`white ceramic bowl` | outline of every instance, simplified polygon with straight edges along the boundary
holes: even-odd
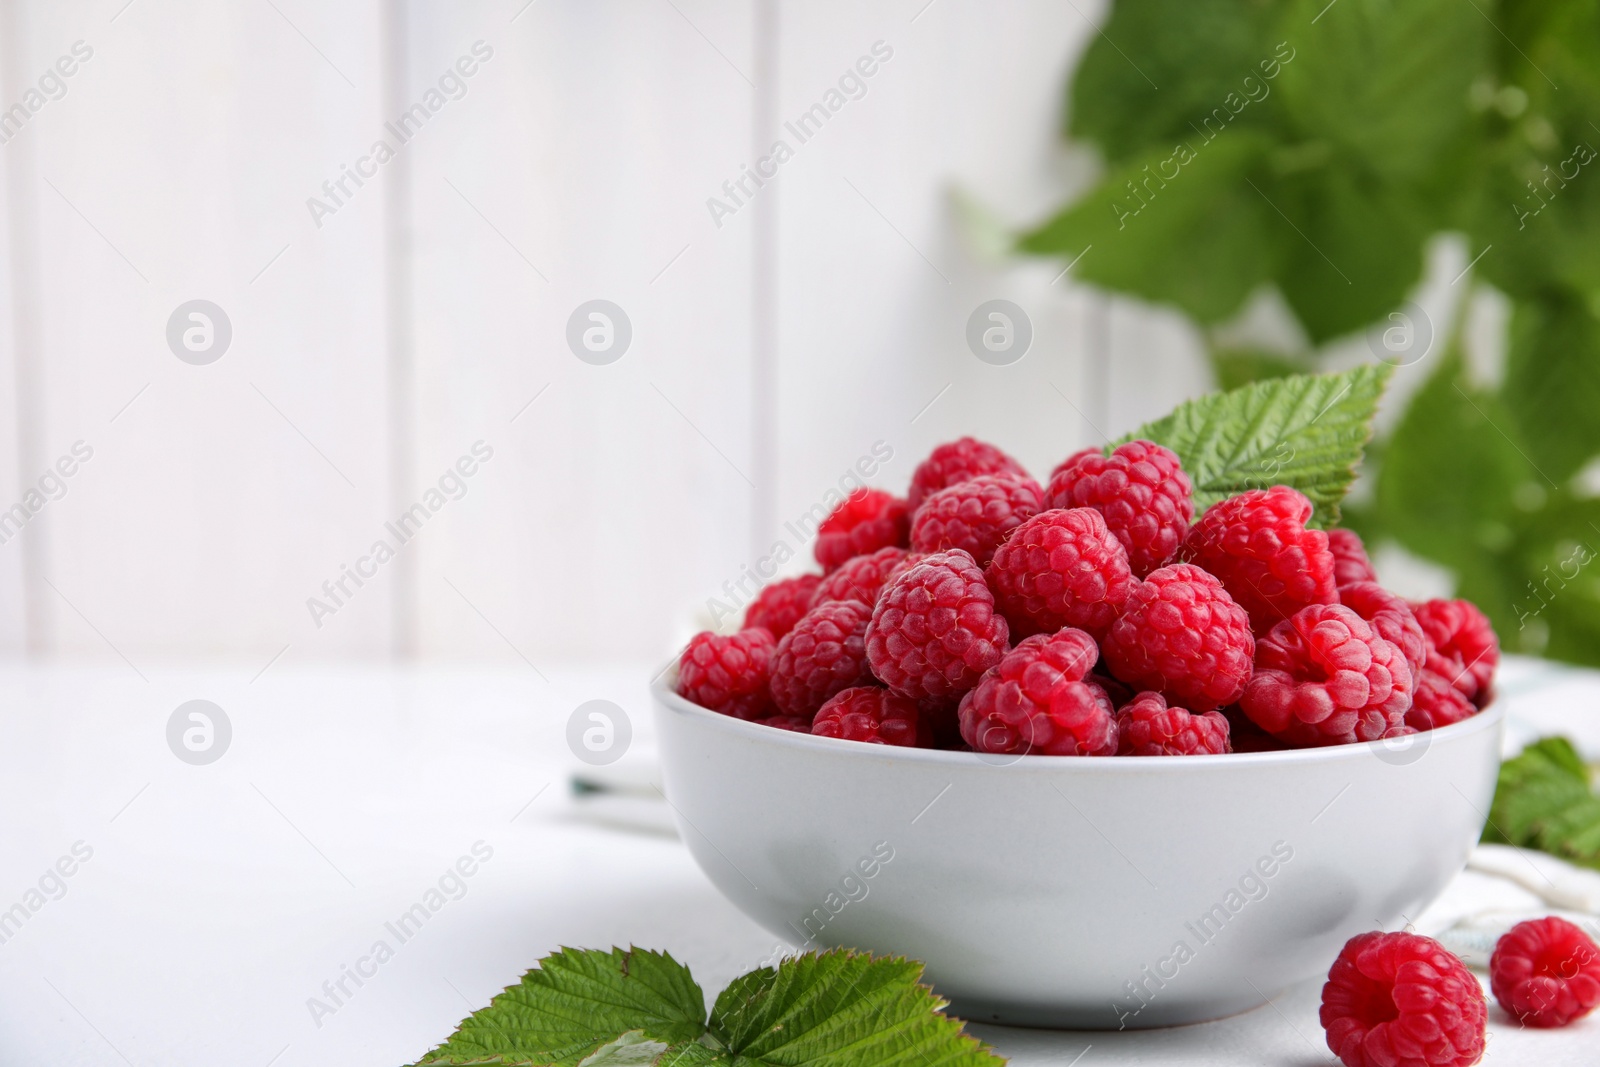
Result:
[[[992,757],[968,753],[895,748],[790,733],[709,712],[672,693],[670,674],[655,687],[665,791],[685,841],[706,875],[739,909],[788,943],[809,948],[845,946],[923,960],[932,983],[964,1019],[1097,1030],[1160,1026],[1214,1019],[1257,1006],[1292,984],[1325,973],[1347,938],[1365,930],[1394,929],[1417,916],[1461,869],[1488,815],[1499,759],[1503,712],[1495,706],[1464,722],[1402,741],[1269,753],[1160,758]]]

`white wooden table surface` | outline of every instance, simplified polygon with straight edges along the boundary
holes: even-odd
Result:
[[[414,1059],[556,945],[662,947],[689,963],[708,993],[769,957],[775,940],[718,896],[674,836],[606,823],[603,807],[572,798],[565,722],[580,702],[601,698],[625,707],[636,731],[632,750],[615,768],[648,771],[652,742],[643,666],[551,672],[547,682],[530,670],[275,667],[252,681],[255,670],[143,667],[144,678],[122,666],[0,668],[0,910],[38,903],[0,944],[0,1064],[193,1067],[393,1067]],[[1325,1063],[1315,981],[1283,995],[1272,1005],[1220,1023],[1164,1031],[1078,1034],[976,1027],[1015,1064]],[[1600,750],[1600,680],[1588,674],[1513,663],[1502,676],[1516,734],[1565,731],[1591,753]],[[1600,1018],[1555,1034],[1525,1031],[1493,1011],[1488,1064],[1583,1064],[1600,1060]],[[168,747],[167,724],[177,706],[199,698],[223,708],[233,732],[224,756],[204,766],[185,763]],[[476,848],[472,877],[449,882],[446,902],[402,942],[386,929]],[[324,989],[357,965],[371,974],[333,1002]],[[361,962],[381,939],[395,950],[383,963]],[[636,813],[646,824],[663,814],[641,800]]]

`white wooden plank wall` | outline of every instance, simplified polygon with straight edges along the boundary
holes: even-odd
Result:
[[[894,454],[872,481],[899,487],[932,444],[965,432],[995,439],[1043,476],[1066,453],[1206,386],[1181,323],[1080,289],[1053,264],[1002,262],[976,248],[953,205],[959,193],[1013,226],[1043,216],[1085,169],[1056,142],[1060,89],[1100,7],[1045,2],[709,0],[183,3],[167,0],[62,5],[14,0],[0,23],[7,107],[80,39],[94,54],[0,151],[0,419],[0,507],[82,439],[94,455],[0,553],[0,652],[147,662],[212,655],[259,669],[270,661],[396,655],[546,662],[664,655],[694,610],[778,540],[810,552],[787,528],[881,440]],[[973,308],[998,297],[1023,306],[1035,332],[1028,355],[1007,367],[979,362],[963,336]],[[168,350],[166,321],[181,302],[213,300],[231,320],[232,346],[215,364],[190,366]],[[633,328],[627,353],[607,366],[580,361],[565,340],[569,316],[595,298],[621,306]],[[726,191],[781,138],[792,155],[735,203]],[[831,99],[844,101],[803,143],[782,124]],[[384,527],[420,502],[427,520],[404,544]],[[384,127],[416,104],[437,104],[403,140]],[[390,162],[369,160],[379,138],[395,149]],[[396,550],[392,561],[370,559],[379,538]]]
[[[695,594],[746,552],[753,486],[767,480],[752,458],[750,233],[748,227],[711,228],[703,201],[747,155],[752,121],[753,4],[688,0],[581,4],[541,1],[508,24],[500,3],[453,8],[416,4],[409,62],[419,74],[443,69],[478,36],[496,50],[469,96],[417,146],[412,212],[416,238],[417,463],[419,481],[444,468],[478,438],[496,449],[482,479],[422,545],[419,602],[421,642],[430,655],[526,657],[532,660],[664,655],[672,621]],[[616,362],[592,366],[567,347],[567,320],[580,305],[600,298],[620,306],[632,326],[632,342]]]
[[[38,385],[22,402],[35,407],[32,471],[84,441],[93,451],[61,500],[50,503],[17,540],[43,538],[37,582],[32,642],[44,655],[124,657],[133,664],[174,655],[233,655],[262,661],[297,636],[307,646],[304,599],[363,538],[386,497],[382,199],[373,191],[315,229],[304,201],[372,136],[380,91],[379,14],[376,3],[323,5],[277,0],[268,4],[16,4],[22,32],[10,51],[29,80],[82,40],[94,53],[68,82],[69,92],[32,117],[22,132],[32,167],[8,192],[30,204],[39,240],[21,261],[38,297],[36,348],[12,352]],[[198,297],[221,306],[232,326],[231,346],[216,362],[201,367],[180,361],[166,345],[167,319],[180,304]],[[377,588],[315,636],[322,654],[377,654],[386,648],[390,609]]]

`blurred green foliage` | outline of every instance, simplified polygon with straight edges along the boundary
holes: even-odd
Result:
[[[1526,747],[1518,756],[1501,764],[1493,805],[1482,836],[1485,841],[1540,849],[1577,864],[1600,869],[1600,798],[1592,789],[1589,770],[1570,741],[1562,737],[1547,737]]]
[[[1455,573],[1459,592],[1485,607],[1508,649],[1600,665],[1600,502],[1581,476],[1600,453],[1600,98],[1600,0],[1117,0],[1069,85],[1064,135],[1098,146],[1107,168],[1096,186],[1018,241],[1021,252],[1081,259],[1074,272],[1088,282],[1183,310],[1204,328],[1226,322],[1263,286],[1275,286],[1303,328],[1307,351],[1288,354],[1213,346],[1213,366],[1224,387],[1316,368],[1318,346],[1352,334],[1379,335],[1423,276],[1425,243],[1441,231],[1465,234],[1473,266],[1452,285],[1463,293],[1495,288],[1511,303],[1505,365],[1492,382],[1473,375],[1461,351],[1462,320],[1433,324],[1426,379],[1391,435],[1368,451],[1376,491],[1344,517],[1373,543],[1389,539]]]

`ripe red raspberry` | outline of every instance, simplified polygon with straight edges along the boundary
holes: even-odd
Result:
[[[778,644],[772,660],[770,685],[773,699],[781,713],[796,715],[813,715],[829,697],[846,688],[871,682],[864,644],[866,631],[873,609],[855,600],[831,601],[811,609]]]
[[[1405,717],[1406,725],[1420,731],[1448,726],[1473,716],[1479,709],[1442,675],[1424,666],[1415,677],[1412,704]]]
[[[909,554],[904,549],[896,547],[884,547],[873,552],[852,557],[822,579],[815,589],[811,603],[813,607],[830,601],[855,600],[872,606],[888,581]]]
[[[764,725],[792,732],[808,734],[812,732],[812,720],[810,716],[777,714],[757,721]]]
[[[1190,530],[1184,546],[1185,558],[1213,573],[1249,614],[1258,636],[1307,605],[1337,603],[1333,573],[1334,561],[1325,532],[1305,527],[1314,507],[1304,495],[1291,487],[1279,485],[1265,490],[1250,490],[1213,505]]]
[[[857,489],[820,524],[814,548],[815,558],[825,571],[832,571],[850,558],[890,546],[903,547],[907,544],[909,514],[905,501],[879,489]]]
[[[770,632],[762,628],[751,628],[729,636],[706,632],[695,635],[680,656],[676,692],[695,704],[742,719],[759,719],[771,714],[770,669],[775,643]]]
[[[1481,1059],[1486,1041],[1487,1004],[1480,985],[1461,961],[1433,939],[1409,933],[1368,932],[1352,938],[1340,953],[1323,988],[1320,1015],[1329,1047],[1347,1067],[1467,1067]]]
[[[1447,679],[1467,698],[1481,709],[1492,698],[1492,682],[1499,656],[1498,642],[1491,624],[1479,609],[1469,601],[1436,599],[1414,606],[1415,615],[1430,643],[1426,666]]]
[[[1267,732],[1299,748],[1377,740],[1401,725],[1411,704],[1413,680],[1400,649],[1379,636],[1353,611],[1340,605],[1310,605],[1276,626],[1257,643],[1256,669],[1239,702],[1246,714]]]
[[[1005,614],[1014,636],[1053,631],[1069,626],[1102,635],[1122,609],[1135,584],[1123,545],[1110,533],[1100,513],[1090,508],[1043,511],[1019,525],[996,551],[985,573],[1001,611]]]
[[[883,588],[885,588],[897,578],[917,564],[925,560],[930,553],[908,551],[893,568],[888,575]]]
[[[1057,475],[1073,466],[1078,460],[1088,456],[1100,456],[1104,454],[1101,448],[1094,446],[1088,446],[1073,453],[1054,467],[1049,475],[1052,481]]]
[[[931,747],[933,740],[932,730],[917,702],[874,685],[846,688],[832,697],[817,712],[811,728],[812,734],[856,741],[904,747]]]
[[[1202,713],[1236,701],[1250,678],[1255,648],[1248,617],[1216,578],[1197,566],[1179,564],[1155,570],[1133,589],[1122,615],[1113,623],[1104,640],[1103,651],[1111,674],[1139,690],[1156,690],[1182,706]]]
[[[937,446],[913,472],[907,502],[913,515],[928,496],[937,491],[981,475],[1003,473],[1027,479],[1028,473],[1018,462],[996,447],[969,437],[963,437],[958,440]]]
[[[931,494],[917,511],[911,527],[911,549],[918,552],[932,552],[955,548],[967,551],[982,566],[987,566],[997,548],[1017,526],[1041,510],[1041,491],[1033,479],[998,475],[982,475]]]
[[[1122,756],[1166,756],[1232,753],[1228,720],[1218,710],[1196,715],[1181,707],[1169,707],[1166,700],[1158,693],[1146,691],[1141,693],[1117,713],[1118,741],[1117,755]]]
[[[866,636],[866,649],[873,673],[893,691],[912,698],[945,697],[967,691],[1009,648],[1007,622],[997,611],[981,571],[968,553],[958,549],[930,554],[894,578],[879,597]]]
[[[1125,545],[1133,574],[1142,577],[1174,560],[1193,517],[1192,484],[1173,451],[1142,439],[1118,446],[1108,457],[1088,449],[1053,476],[1045,493],[1045,508],[1091,507],[1101,512],[1111,532]]]
[[[746,609],[744,617],[744,628],[761,627],[767,629],[775,639],[783,637],[809,609],[821,579],[819,575],[807,574],[801,576],[777,580],[764,587]]]
[[[1411,607],[1404,599],[1373,582],[1360,580],[1339,587],[1339,602],[1352,610],[1371,626],[1376,635],[1392,642],[1401,650],[1414,677],[1424,667],[1429,643]]]
[[[1554,916],[1520,922],[1498,940],[1489,963],[1492,994],[1503,1008],[1525,1026],[1547,1028],[1564,1026],[1592,1011],[1600,1002],[1600,948],[1578,925]]]
[[[1377,582],[1377,577],[1360,536],[1352,530],[1337,528],[1327,530],[1328,547],[1334,558],[1334,578],[1336,586],[1341,589],[1347,585],[1358,582]]]
[[[1117,726],[1114,708],[1104,690],[1086,679],[1099,654],[1092,637],[1080,630],[1066,629],[1050,635],[1039,634],[1023,640],[982,677],[977,686],[962,699],[959,714],[962,739],[977,752],[1069,756],[1112,756],[1117,750]]]

